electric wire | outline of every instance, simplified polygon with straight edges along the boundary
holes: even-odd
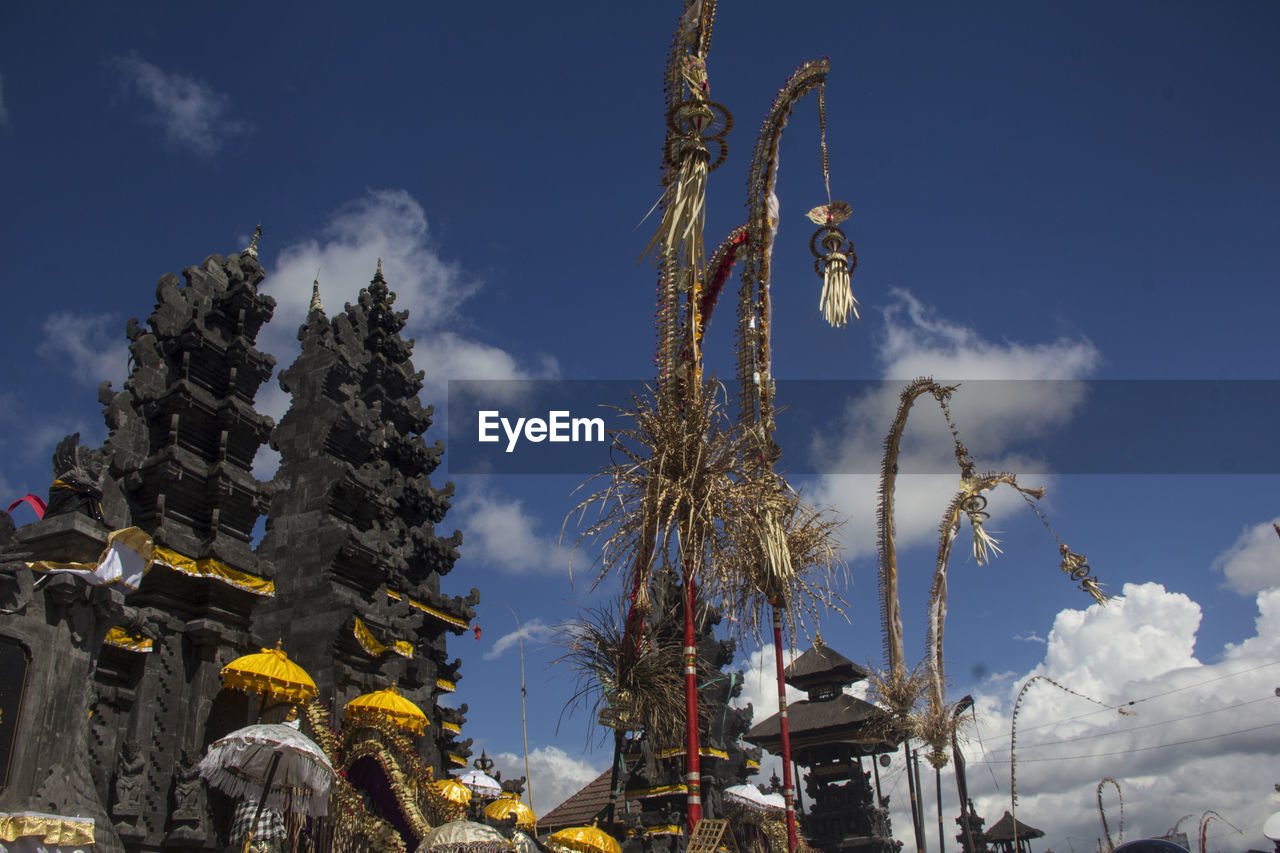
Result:
[[[1266,663],[1174,688],[1139,699],[1123,702],[1073,716],[1045,722],[1032,726],[1020,727],[1019,731],[1024,733],[1047,727],[1055,726],[1122,708],[1126,708],[1170,695],[1249,673],[1272,666],[1280,665],[1280,660]],[[996,734],[990,738],[997,741],[1007,739],[1010,735]]]
[[[1273,700],[1275,696],[1270,695],[1230,705],[1226,705],[1200,712],[1166,719],[1161,721],[1109,731],[1084,733],[1073,737],[1052,741],[1046,741],[1020,746],[1019,751],[1054,745],[1068,744],[1084,740],[1095,740],[1102,737],[1121,735],[1206,716],[1213,714],[1242,708],[1262,702]]]
[[[1081,755],[1058,756],[1035,758],[1019,758],[1019,762],[1066,761],[1127,755],[1135,753],[1175,747],[1214,740],[1280,726],[1280,722],[1275,722],[1213,735],[1174,742],[1143,747],[1138,747],[1122,750]],[[969,763],[990,764],[1008,764],[1010,759],[991,759],[974,761]]]

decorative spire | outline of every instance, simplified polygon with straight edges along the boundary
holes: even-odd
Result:
[[[384,281],[382,267],[382,261],[380,256],[377,261],[377,265],[374,280],[377,281]]]
[[[258,258],[258,246],[260,237],[262,233],[262,227],[259,223],[255,228],[250,244],[242,253],[256,259]]]
[[[323,311],[323,306],[321,301],[318,282],[318,278],[313,281],[313,291],[309,308],[309,312]]]

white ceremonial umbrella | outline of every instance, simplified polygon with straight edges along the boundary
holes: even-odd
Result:
[[[484,799],[491,799],[499,796],[502,792],[501,784],[497,780],[480,770],[471,770],[456,777],[457,781],[464,785],[476,795]]]
[[[326,814],[334,771],[322,748],[293,726],[286,724],[256,724],[235,731],[213,743],[199,765],[199,774],[213,787],[237,799],[259,799],[259,807],[268,806],[279,811],[318,817]]]
[[[456,820],[437,827],[428,832],[417,848],[417,853],[510,853],[512,845],[498,830],[488,825],[465,820]]]

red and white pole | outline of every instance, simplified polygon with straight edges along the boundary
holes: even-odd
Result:
[[[783,794],[785,803],[788,840],[788,853],[795,853],[798,847],[798,837],[794,805],[794,795],[790,737],[785,688],[782,642],[781,615],[779,608],[775,605],[772,609],[780,724],[782,750]]]
[[[686,706],[686,773],[687,795],[687,832],[692,833],[702,818],[701,801],[699,723],[696,670],[696,657],[697,653],[694,626],[695,586],[691,571],[685,570],[684,632],[684,667]]]

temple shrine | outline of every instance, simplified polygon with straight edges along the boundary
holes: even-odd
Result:
[[[845,688],[868,677],[866,671],[821,642],[820,636],[813,646],[793,661],[783,674],[788,685],[807,692],[807,698],[787,705],[791,744],[795,764],[809,769],[804,782],[809,805],[802,824],[811,843],[826,853],[847,853],[854,851],[897,853],[902,844],[892,838],[888,814],[888,797],[881,794],[876,756],[893,751],[898,746],[884,735],[890,730],[888,712],[845,692]],[[775,754],[781,754],[780,716],[776,714],[753,726],[744,739]],[[863,758],[871,759],[872,771],[864,769]],[[875,773],[875,789],[870,778]]]

